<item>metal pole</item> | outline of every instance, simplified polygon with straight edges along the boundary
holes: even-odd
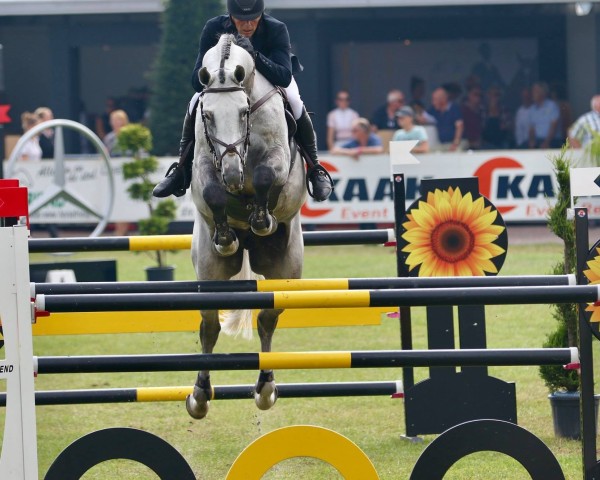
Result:
[[[395,229],[395,235],[398,240],[402,233],[402,222],[404,221],[406,210],[406,197],[405,174],[393,172],[393,179],[394,207]],[[413,349],[412,338],[412,330],[411,311],[410,307],[404,306],[398,306],[399,317],[399,322],[401,347],[404,351]],[[397,273],[398,277],[408,277],[408,271],[403,257],[396,247],[396,255]],[[406,389],[414,386],[414,372],[412,368],[403,368],[403,381]]]
[[[41,311],[56,312],[158,311],[177,310],[246,309],[277,308],[331,308],[354,307],[420,306],[443,305],[474,305],[539,304],[593,302],[598,301],[599,286],[584,286],[516,287],[478,287],[469,289],[457,288],[423,289],[358,290],[346,291],[335,290],[315,291],[263,292],[215,293],[158,293],[55,295],[36,295],[36,308]]]
[[[582,450],[584,476],[585,480],[599,479],[598,472],[596,448],[596,427],[594,397],[594,381],[592,335],[585,311],[586,305],[579,304],[579,343],[581,368],[580,373],[580,398],[581,420]],[[582,284],[587,283],[583,274],[586,264],[589,249],[588,238],[588,213],[586,208],[575,208],[575,225],[577,260],[578,283]]]
[[[37,357],[37,374],[92,373],[222,370],[300,369],[347,368],[383,368],[441,366],[508,366],[569,364],[578,360],[577,348],[560,348],[556,349],[543,348],[539,349],[486,349],[450,350],[374,351],[340,352],[278,352],[256,353],[156,355],[102,356]]]
[[[530,275],[532,276],[448,277],[364,278],[349,278],[272,280],[183,281],[131,282],[90,282],[68,283],[40,283],[32,284],[32,296],[39,294],[104,294],[149,293],[208,292],[240,292],[306,290],[350,290],[373,289],[426,288],[463,288],[480,287],[569,285],[574,276],[560,275]]]
[[[192,394],[193,386],[180,386],[178,387],[150,387],[53,391],[36,391],[35,396],[36,405],[98,404],[115,403],[148,402],[184,401],[188,394]],[[355,382],[311,383],[305,384],[301,383],[277,384],[278,398],[303,398],[357,396],[374,396],[395,395],[401,393],[401,382]],[[213,386],[213,396],[211,400],[253,399],[255,385],[228,385],[226,386]],[[6,406],[6,393],[0,393],[0,406]]]

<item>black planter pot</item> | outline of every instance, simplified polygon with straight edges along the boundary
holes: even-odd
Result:
[[[175,266],[166,266],[162,267],[146,267],[146,275],[147,281],[174,281],[174,276]]]
[[[548,396],[551,404],[555,436],[559,437],[579,440],[581,436],[580,411],[580,392],[556,392]],[[600,395],[595,395],[595,426],[597,431],[598,410],[600,401]]]

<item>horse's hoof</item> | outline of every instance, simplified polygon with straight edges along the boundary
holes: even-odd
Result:
[[[268,221],[262,222],[259,224],[251,224],[251,229],[253,233],[259,236],[267,236],[273,234],[277,229],[278,223],[275,217],[271,215],[267,216]]]
[[[278,397],[278,391],[276,385],[274,381],[270,382],[265,382],[260,391],[260,393],[255,392],[255,402],[257,406],[260,410],[267,410],[271,408],[276,402]]]
[[[227,245],[219,245],[218,243],[214,243],[214,247],[216,251],[219,255],[224,257],[233,255],[238,251],[239,247],[239,241],[236,235],[233,241]]]
[[[186,408],[188,413],[192,418],[197,419],[203,419],[207,414],[209,409],[210,401],[206,400],[200,403],[190,394],[186,399]]]

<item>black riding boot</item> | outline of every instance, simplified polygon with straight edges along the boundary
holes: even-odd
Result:
[[[302,115],[297,121],[297,131],[294,137],[311,160],[307,162],[308,166],[307,177],[307,188],[310,195],[317,201],[324,201],[329,197],[333,189],[333,183],[328,173],[323,166],[320,165],[318,161],[316,136],[314,130],[313,125],[308,112],[304,109]],[[312,192],[308,185],[308,181],[312,186]]]
[[[171,195],[178,197],[183,196],[190,185],[191,179],[194,150],[195,140],[195,124],[196,110],[195,107],[191,115],[186,111],[180,143],[179,154],[180,155],[178,163],[173,163],[169,168],[165,177],[153,190],[153,196],[162,198]]]

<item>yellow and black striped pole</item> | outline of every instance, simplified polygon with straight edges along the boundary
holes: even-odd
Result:
[[[126,237],[88,237],[33,239],[29,239],[29,249],[30,253],[101,251],[134,251],[157,250],[187,250],[191,249],[192,234],[180,235],[134,236]],[[385,229],[381,230],[351,230],[303,232],[304,246],[336,245],[389,244],[395,242],[395,235],[393,229]]]
[[[547,286],[572,285],[576,284],[574,275],[531,275],[527,276],[490,276],[468,277],[421,277],[339,278],[295,279],[203,281],[116,282],[41,283],[32,283],[31,298],[38,294],[78,294],[170,293],[203,292],[258,292],[320,290],[355,290],[378,289],[431,288],[458,288],[520,286]]]
[[[503,287],[445,288],[370,290],[329,290],[221,293],[161,293],[37,295],[35,301],[37,311],[51,312],[148,311],[280,308],[284,309],[303,308],[376,307],[450,305],[554,304],[559,303],[590,303],[599,301],[600,286],[596,285],[581,286]]]
[[[353,351],[291,352],[239,353],[227,354],[134,355],[124,356],[90,356],[36,357],[37,373],[44,374],[180,371],[220,370],[314,369],[333,368],[370,368],[444,366],[504,366],[527,365],[561,365],[578,363],[578,348],[543,348],[539,349],[495,349],[429,350]]]

